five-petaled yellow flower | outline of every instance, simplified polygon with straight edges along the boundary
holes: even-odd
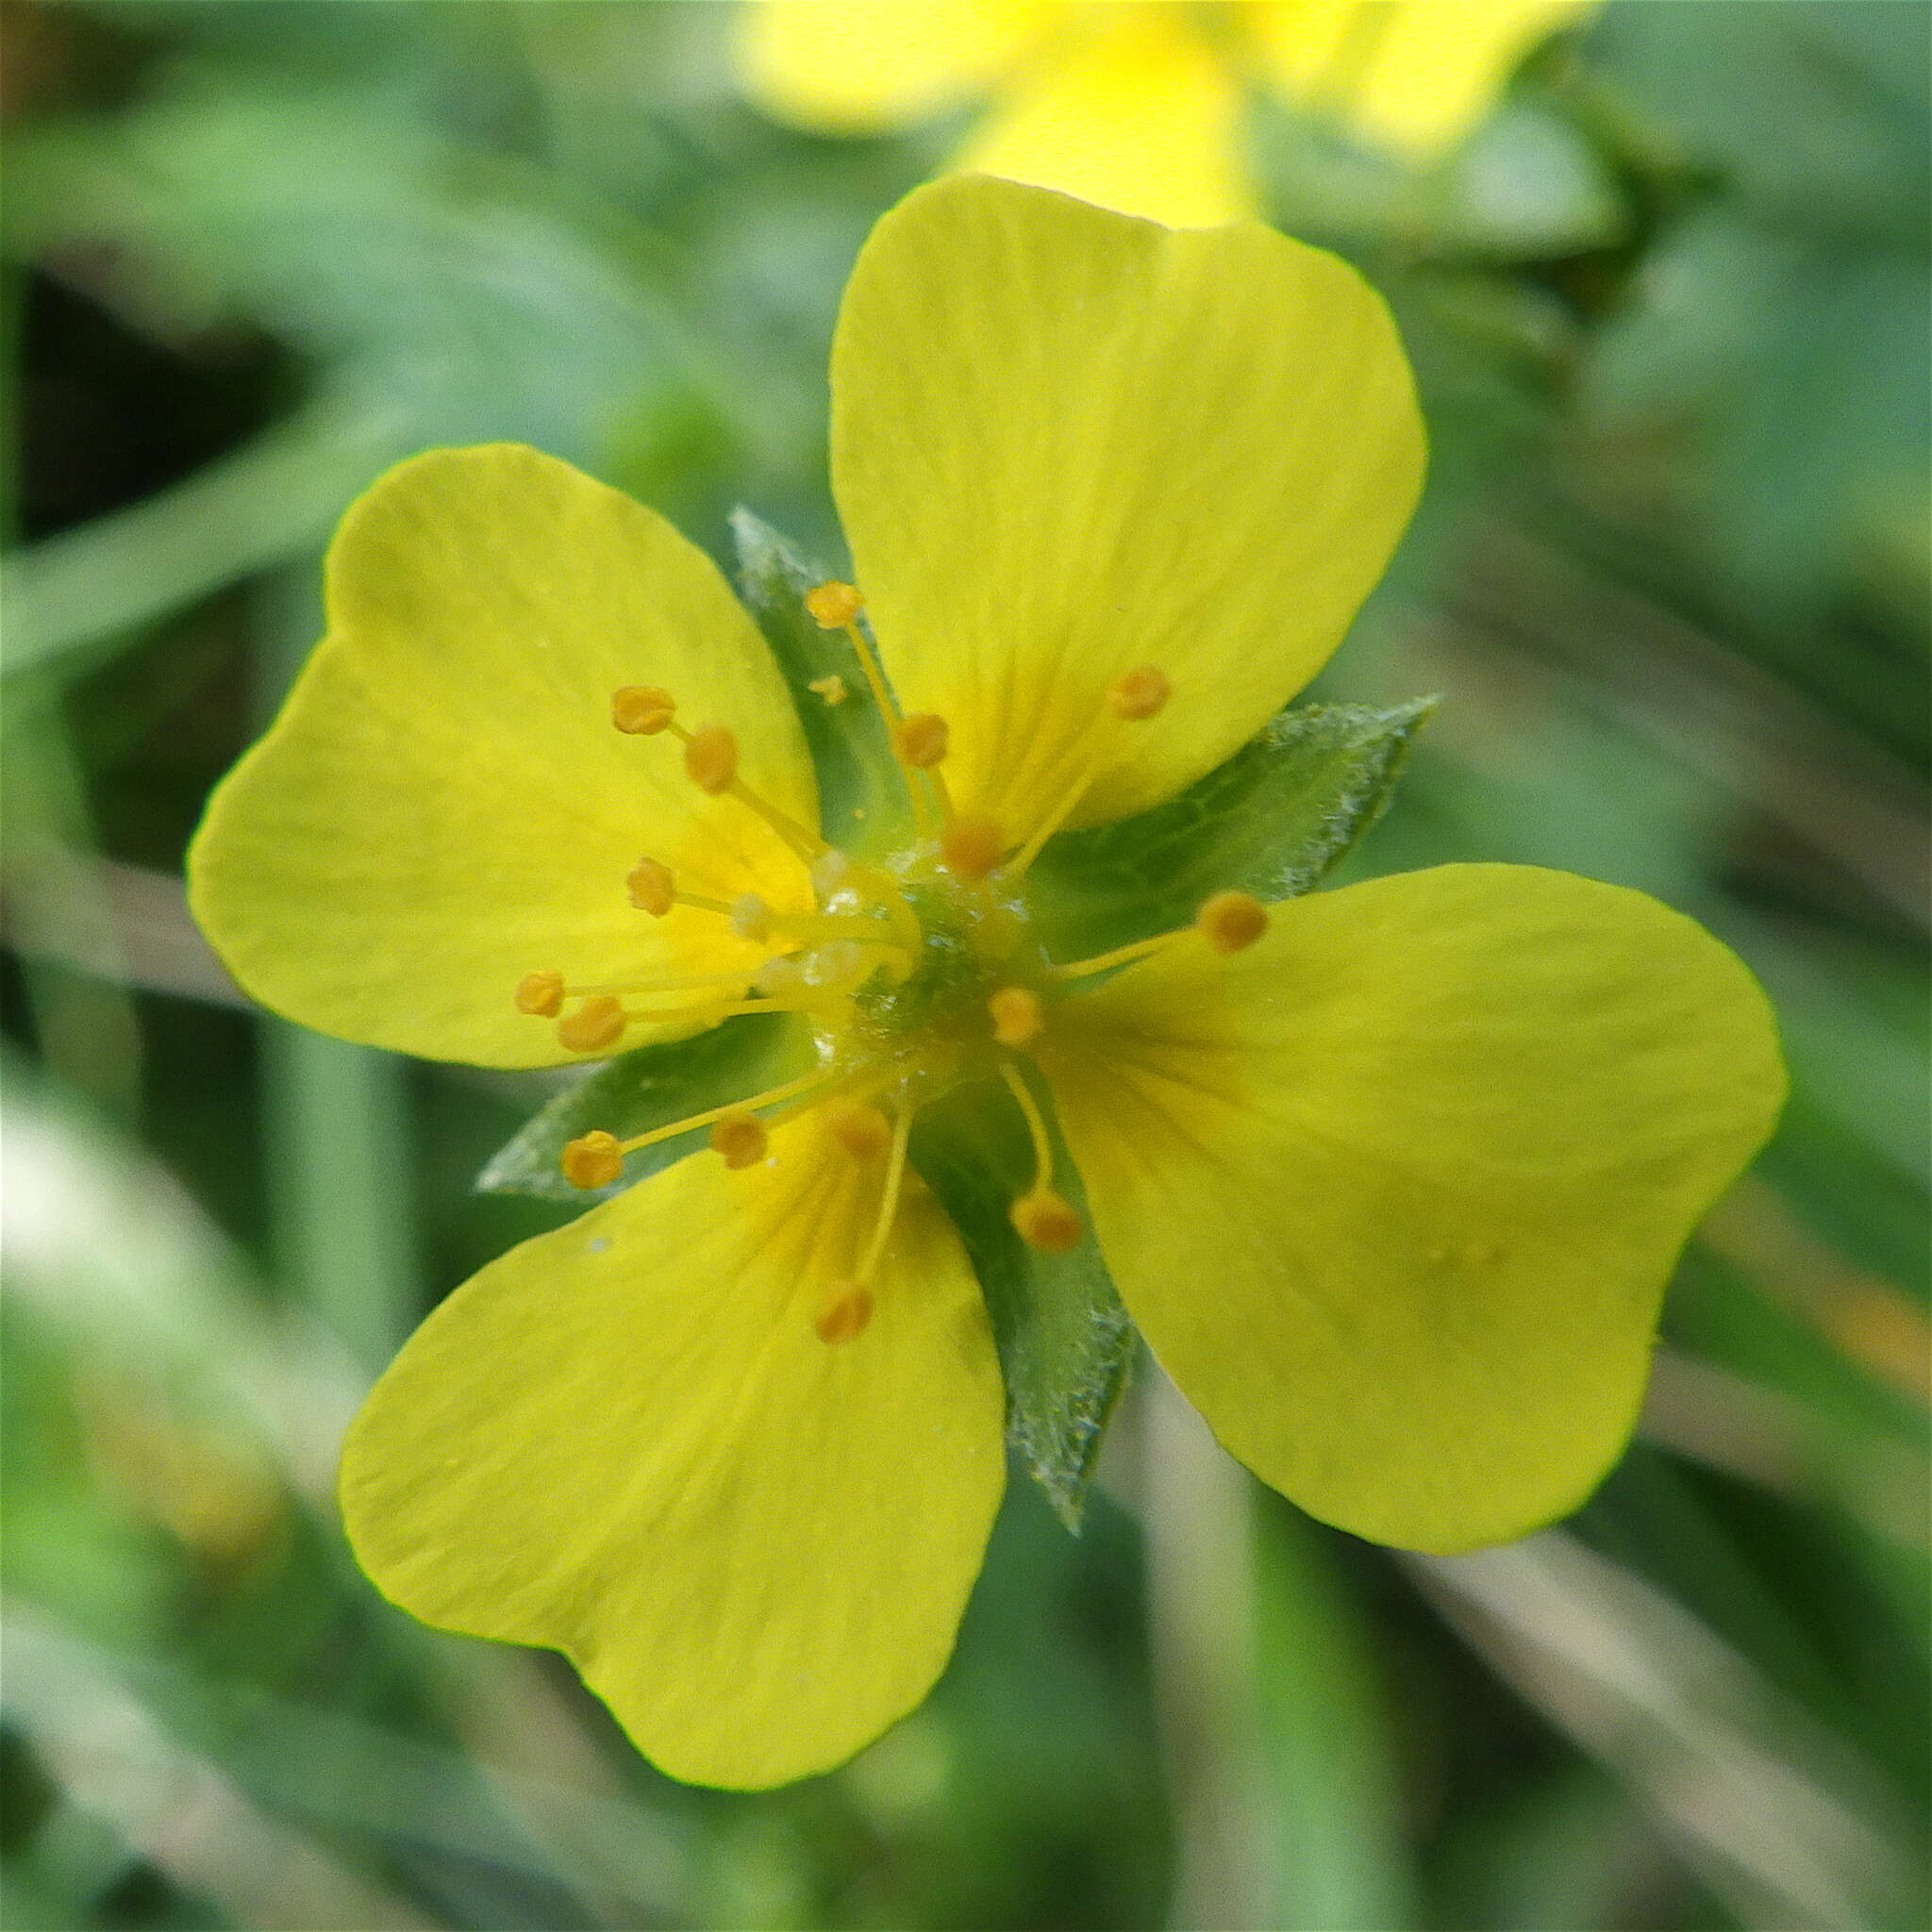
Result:
[[[1424,444],[1406,359],[1383,304],[1343,262],[1257,225],[1174,232],[1034,189],[970,176],[923,189],[880,223],[856,265],[833,350],[834,480],[856,579],[811,594],[821,623],[853,626],[852,679],[824,700],[884,708],[914,814],[898,850],[841,852],[822,828],[800,718],[757,631],[708,560],[645,508],[527,448],[437,450],[392,470],[350,511],[327,560],[328,631],[274,728],[217,793],[191,858],[193,907],[241,981],[275,1009],[353,1041],[494,1067],[558,1065],[759,1012],[795,1015],[809,1070],[707,1118],[713,1144],[491,1264],[438,1307],[378,1384],[347,1443],[342,1502],[360,1559],[392,1599],[440,1626],[564,1650],[649,1757],[682,1778],[758,1788],[834,1765],[921,1700],[944,1663],[1003,1490],[1001,1373],[968,1254],[906,1156],[914,1114],[968,1088],[1024,1110],[1038,1160],[1012,1219],[1041,1249],[1086,1239],[1065,1168],[1071,1156],[1106,1260],[1152,1350],[1242,1462],[1311,1512],[1363,1536],[1439,1551],[1512,1537],[1575,1506],[1619,1452],[1641,1397],[1660,1291],[1690,1225],[1768,1132],[1782,1083],[1767,1006],[1736,958],[1692,923],[1641,895],[1555,871],[1454,865],[1274,904],[1221,892],[1180,932],[1096,959],[1055,959],[1039,943],[1028,866],[1052,833],[1142,811],[1225,760],[1324,663],[1384,565],[1418,494]],[[610,1181],[626,1150],[590,1133],[565,1158],[586,1186]]]
[[[990,95],[990,108],[958,155],[958,166],[1055,189],[1109,207],[1179,225],[1219,224],[1253,212],[1256,199],[1240,143],[1244,94],[1266,90],[1315,117],[1343,125],[1367,145],[1421,163],[1441,154],[1483,118],[1512,68],[1547,34],[1591,9],[1588,0],[752,0],[740,15],[740,59],[754,99],[777,117],[816,132],[881,133]]]

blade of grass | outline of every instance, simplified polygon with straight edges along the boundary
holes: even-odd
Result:
[[[1841,1932],[1907,1924],[1913,1881],[1880,1781],[1841,1739],[1808,1722],[1749,1663],[1674,1600],[1561,1531],[1548,1531],[1526,1541],[1465,1557],[1407,1558],[1424,1590],[1478,1652],[1557,1726],[1613,1772],[1651,1810],[1682,1857],[1749,1926],[1797,1925]]]
[[[409,1193],[413,1158],[403,1063],[397,1058],[324,1037],[270,1015],[262,1021],[262,1099],[272,1245],[277,1270],[317,1316],[372,1374],[386,1363],[412,1324],[419,1304],[413,1221]],[[259,627],[265,679],[278,698],[323,628],[312,565],[267,580],[261,594]]]
[[[325,393],[231,453],[150,498],[16,552],[0,566],[0,595],[6,609],[6,650],[0,672],[8,681],[30,672],[84,670],[94,663],[101,646],[200,596],[311,547],[351,498],[376,472],[406,452],[407,433],[401,412],[389,403]]]
[[[1262,1807],[1262,1754],[1254,1702],[1255,1607],[1250,1588],[1252,1525],[1245,1473],[1224,1454],[1185,1398],[1157,1370],[1141,1378],[1139,1417],[1147,1433],[1144,1497],[1156,1693],[1175,1833],[1175,1866],[1168,1924],[1177,1928],[1215,1927],[1226,1932],[1267,1924],[1270,1840]]]
[[[1388,1718],[1362,1639],[1362,1624],[1317,1528],[1288,1505],[1253,1485],[1255,1509],[1254,1580],[1257,1652],[1255,1688],[1274,1842],[1273,1904],[1266,1924],[1284,1932],[1394,1932],[1412,1924],[1414,1880],[1402,1840]]]

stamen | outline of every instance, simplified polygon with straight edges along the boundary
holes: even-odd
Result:
[[[1044,1024],[1044,1007],[1038,994],[1025,987],[1007,987],[995,991],[987,1003],[992,1020],[994,1039],[999,1044],[1017,1049],[1026,1047],[1041,1035]]]
[[[805,595],[806,608],[822,629],[844,629],[882,720],[888,724],[897,759],[908,774],[908,791],[914,817],[923,830],[931,829],[931,805],[908,774],[914,770],[927,773],[942,824],[952,814],[944,782],[934,768],[945,755],[947,729],[942,720],[927,715],[907,720],[888,686],[874,648],[856,621],[865,606],[859,592],[850,584],[834,581],[818,586]],[[835,676],[813,681],[810,687],[830,706],[843,702],[846,692],[843,680]]]
[[[791,956],[778,956],[767,960],[759,969],[752,983],[755,991],[767,995],[775,995],[796,991],[804,986],[804,972],[797,958]]]
[[[892,1138],[892,1124],[877,1107],[861,1104],[847,1104],[830,1109],[825,1118],[826,1130],[844,1151],[857,1160],[867,1161],[876,1159],[889,1152]]]
[[[1049,969],[1048,976],[1058,981],[1075,979],[1134,962],[1166,947],[1195,929],[1191,926],[1131,943],[1086,959],[1057,965]]]
[[[1051,967],[1047,976],[1062,982],[1133,963],[1197,932],[1216,950],[1226,955],[1244,949],[1261,937],[1270,923],[1268,909],[1258,899],[1238,891],[1224,891],[1204,902],[1192,925],[1137,941],[1091,958]]]
[[[558,1021],[556,1031],[559,1042],[569,1051],[580,1053],[596,1052],[615,1042],[625,1029],[626,1014],[617,998],[608,995],[597,995],[587,999],[581,1008]]]
[[[625,687],[613,693],[611,704],[612,722],[618,730],[633,735],[657,736],[672,724],[675,711],[675,702],[669,691],[655,687]]]
[[[606,1130],[593,1130],[567,1143],[559,1158],[559,1167],[563,1176],[572,1187],[587,1191],[607,1187],[621,1177],[623,1167],[622,1149],[616,1138]]]
[[[1109,687],[1104,708],[1074,750],[1075,776],[1051,810],[1041,821],[1007,870],[1016,878],[1024,873],[1052,836],[1070,816],[1105,767],[1114,722],[1143,723],[1159,713],[1173,691],[1170,680],[1156,666],[1141,665],[1124,674]]]
[[[1078,1244],[1085,1231],[1077,1211],[1051,1187],[1053,1161],[1051,1139],[1041,1111],[1024,1077],[1012,1063],[1002,1063],[1000,1073],[1024,1118],[1034,1152],[1036,1170],[1032,1187],[1012,1204],[1008,1216],[1015,1229],[1028,1244],[1047,1252],[1065,1253]]]
[[[630,903],[637,908],[658,919],[666,916],[676,902],[675,875],[670,868],[645,856],[628,874],[625,881]]]
[[[840,1285],[823,1306],[814,1323],[816,1332],[828,1345],[854,1340],[871,1321],[874,1302],[869,1288],[880,1263],[895,1220],[903,1188],[912,1111],[908,1108],[898,1113],[891,1123],[889,1160],[877,1213],[870,1238],[852,1280]]]
[[[895,756],[904,766],[927,772],[941,762],[949,748],[949,729],[943,718],[931,712],[905,718],[891,727],[891,739]]]
[[[611,704],[612,721],[620,730],[645,737],[668,731],[684,744],[687,774],[708,795],[731,794],[754,811],[807,863],[824,848],[824,841],[758,796],[738,779],[739,748],[734,735],[724,725],[706,725],[692,732],[675,721],[675,701],[669,691],[654,687],[625,687],[613,693]]]
[[[518,1010],[528,1015],[554,1018],[559,1013],[564,993],[564,979],[559,972],[539,971],[526,974],[519,983],[514,995],[514,1003]]]
[[[806,953],[799,961],[803,985],[815,988],[849,988],[857,986],[873,970],[860,945],[848,938],[826,942]]]
[[[711,1126],[709,1138],[711,1147],[721,1156],[727,1169],[741,1170],[761,1161],[768,1152],[769,1139],[764,1124],[751,1113],[736,1112],[724,1116]]]
[[[864,608],[862,597],[855,587],[841,581],[832,580],[822,584],[806,593],[804,600],[808,611],[821,628],[829,630],[844,628],[855,621]]]
[[[968,880],[983,880],[997,868],[1008,842],[1000,827],[988,818],[954,816],[941,830],[938,848],[942,863],[958,877]]]
[[[754,892],[746,892],[731,902],[729,917],[733,933],[740,939],[755,943],[765,943],[769,938],[772,909],[761,896]]]
[[[1243,950],[1257,941],[1268,928],[1269,915],[1264,905],[1253,896],[1236,891],[1215,893],[1202,905],[1196,918],[1196,925],[1216,951],[1226,955]]]
[[[710,795],[721,795],[731,790],[737,777],[739,757],[736,737],[724,725],[707,725],[684,738],[686,773],[700,789]]]
[[[785,938],[827,941],[841,944],[879,944],[905,950],[905,941],[883,922],[861,914],[776,914],[759,893],[744,893],[732,903],[728,909],[734,935],[753,943],[767,943],[774,933]]]
[[[667,1124],[618,1143],[623,1154],[628,1154],[737,1115],[750,1115],[756,1110],[788,1100],[813,1088],[829,1085],[839,1076],[824,1069],[816,1069],[801,1077],[742,1101],[733,1102]]]

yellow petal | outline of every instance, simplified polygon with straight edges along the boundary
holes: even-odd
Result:
[[[1506,79],[1534,45],[1552,32],[1593,10],[1594,0],[1285,0],[1253,7],[1247,16],[1263,70],[1288,97],[1355,128],[1372,142],[1424,160],[1455,143],[1486,116]]]
[[[1311,1513],[1367,1538],[1435,1551],[1463,1548],[1524,1533],[1577,1505],[1621,1451],[1639,1407],[1660,1295],[1690,1228],[1769,1134],[1784,1092],[1773,1018],[1759,989],[1735,957],[1696,924],[1643,895],[1558,872],[1458,864],[1278,905],[1265,939],[1232,958],[1183,942],[1056,1010],[1048,1073],[1100,1240],[1127,1306],[1159,1358],[1236,1456]]]
[[[748,93],[768,113],[809,130],[833,134],[866,134],[912,124],[962,102],[989,85],[1066,8],[1039,0],[756,0],[737,16],[737,57]]]
[[[881,648],[908,709],[943,714],[953,727],[946,776],[963,808],[998,818],[1017,839],[1095,766],[1071,824],[1086,824],[1145,808],[1211,768],[1254,732],[1325,660],[1386,562],[1419,490],[1424,446],[1408,368],[1384,304],[1345,263],[1253,224],[1207,231],[1169,230],[1015,183],[969,176],[922,189],[881,221],[860,256],[840,322],[833,358],[835,489]],[[1171,675],[1174,696],[1157,721],[1095,727],[1111,680],[1145,662]]]
[[[514,1010],[511,994],[525,973],[552,970],[579,984],[754,968],[762,952],[732,938],[718,916],[681,908],[657,921],[631,907],[624,880],[645,852],[675,868],[687,889],[722,897],[757,890],[788,907],[809,902],[802,867],[738,800],[705,796],[684,775],[675,740],[625,736],[609,723],[613,690],[645,682],[674,689],[690,721],[730,725],[747,781],[805,824],[815,824],[814,783],[794,712],[761,640],[711,563],[654,513],[565,464],[517,445],[434,451],[391,470],[350,509],[330,550],[325,576],[330,636],[318,647],[271,730],[216,792],[189,858],[194,914],[241,983],[268,1006],[318,1029],[396,1050],[492,1065],[531,1066],[569,1059],[549,1024]]]
[[[813,1327],[824,1287],[848,1270],[876,1202],[877,1171],[837,1152],[809,1116],[773,1136],[773,1162],[733,1174],[716,1157],[697,1155],[554,1233],[525,1243],[484,1270],[437,1309],[379,1382],[348,1438],[341,1481],[345,1520],[358,1557],[385,1594],[424,1620],[457,1631],[563,1650],[649,1758],[682,1779],[751,1789],[777,1784],[839,1763],[921,1700],[945,1663],[1003,1488],[1002,1391],[983,1306],[956,1235],[928,1194],[911,1188],[878,1277],[871,1324],[853,1340],[827,1345]]]
[[[1241,94],[1231,69],[1177,8],[1123,8],[1091,11],[1061,36],[1043,44],[957,159],[959,167],[1059,191],[1100,205],[1178,226],[1226,223],[1256,211],[1238,143]]]

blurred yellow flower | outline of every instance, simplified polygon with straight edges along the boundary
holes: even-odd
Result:
[[[947,1657],[1003,1488],[1001,1371],[967,1249],[907,1158],[913,1115],[951,1092],[1018,1106],[1035,1147],[1012,1226],[1046,1252],[1090,1238],[1057,1161],[1077,1169],[1100,1249],[1152,1348],[1238,1457],[1308,1510],[1367,1537],[1442,1550],[1514,1536],[1572,1507],[1620,1451],[1641,1392],[1658,1297],[1689,1227],[1768,1131],[1781,1079],[1765,1002],[1733,956],[1690,922],[1637,893],[1533,868],[1457,865],[1274,905],[1221,891],[1185,929],[1090,959],[1053,958],[1038,936],[1033,859],[1055,829],[1115,820],[1167,799],[1234,753],[1324,663],[1385,564],[1415,502],[1424,453],[1407,362],[1383,304],[1344,263],[1257,225],[1178,232],[1008,182],[968,177],[923,189],[880,223],[856,265],[833,350],[834,479],[858,585],[823,584],[806,602],[826,631],[850,628],[852,675],[822,697],[889,719],[909,827],[896,849],[847,855],[824,837],[802,726],[774,661],[712,564],[649,510],[531,449],[431,451],[384,476],[349,513],[327,560],[328,632],[273,729],[219,791],[191,857],[192,906],[240,980],[279,1011],[360,1041],[497,1067],[557,1064],[755,1012],[792,1016],[803,1074],[690,1121],[712,1144],[488,1266],[435,1311],[375,1388],[346,1445],[342,1504],[359,1558],[392,1599],[441,1626],[564,1650],[649,1757],[689,1780],[763,1787],[836,1764],[923,1698]],[[616,1180],[631,1146],[601,1131],[572,1142],[565,1169],[585,1187]]]
[[[1210,225],[1254,212],[1256,198],[1240,148],[1240,119],[1245,92],[1264,89],[1306,113],[1341,125],[1365,143],[1422,162],[1444,151],[1481,121],[1511,70],[1543,36],[1593,8],[1589,0],[751,0],[739,16],[739,61],[753,99],[775,117],[810,130],[843,135],[885,132],[985,98],[989,107],[956,165],[1058,190],[1107,206],[1179,225]]]

